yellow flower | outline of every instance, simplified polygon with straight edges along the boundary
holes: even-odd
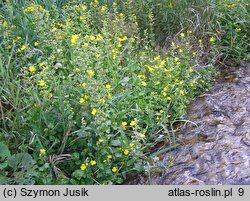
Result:
[[[6,27],[7,26],[7,22],[5,20],[2,24],[3,27]]]
[[[140,79],[144,79],[147,78],[143,75],[138,75],[137,77]]]
[[[179,53],[182,53],[184,51],[181,49],[179,49]]]
[[[62,23],[58,22],[57,25],[58,26],[61,28],[62,27],[63,27]]]
[[[119,40],[118,45],[119,48],[122,47],[121,40],[120,42]]]
[[[109,99],[111,99],[112,95],[110,94],[108,94],[107,97]]]
[[[40,155],[42,155],[46,153],[46,150],[44,149],[40,149]]]
[[[130,126],[135,126],[136,124],[136,122],[135,121],[131,121],[130,124]]]
[[[74,45],[76,44],[76,40],[79,38],[78,34],[75,34],[71,36],[71,44]]]
[[[48,132],[48,128],[44,128],[44,132]]]
[[[193,32],[190,30],[188,30],[187,33],[190,34]]]
[[[127,122],[122,122],[122,126],[127,126]]]
[[[200,40],[198,40],[199,43],[203,43],[202,42],[201,38]]]
[[[84,20],[84,17],[82,16],[79,17],[80,20]]]
[[[38,46],[38,42],[34,42],[34,46]]]
[[[141,84],[143,86],[147,86],[147,83],[144,81],[142,81]]]
[[[108,90],[109,88],[110,90],[111,86],[110,84],[106,84],[105,86]]]
[[[130,143],[129,145],[131,148],[134,147],[134,143]]]
[[[85,100],[84,98],[80,98],[79,102],[82,104],[86,101]]]
[[[105,140],[102,139],[99,139],[98,142],[101,143]]]
[[[161,121],[162,119],[162,117],[158,117],[155,119]]]
[[[141,134],[139,135],[141,138],[145,138],[145,134]]]
[[[95,74],[94,70],[87,70],[87,74],[91,76],[93,76]]]
[[[74,72],[80,72],[80,69],[76,67],[74,70]]]
[[[159,55],[154,58],[155,61],[160,59],[160,55]]]
[[[169,101],[173,99],[171,97],[167,97],[167,101],[168,99]]]
[[[236,28],[236,31],[239,32],[241,31],[241,28]]]
[[[124,151],[125,156],[126,155],[130,154],[129,153],[129,152],[126,148]]]
[[[112,170],[112,172],[115,172],[113,173],[117,172],[118,168],[117,167],[113,167]]]
[[[158,111],[162,114],[164,111],[162,110]]]
[[[91,160],[90,163],[92,166],[96,165],[96,161],[95,160]]]
[[[194,71],[191,67],[189,70],[190,74],[191,73]]]
[[[96,115],[97,110],[94,108],[93,108],[91,112],[92,115]]]
[[[186,34],[182,33],[179,35],[183,38],[186,36],[184,35]]]
[[[166,61],[167,60],[162,60],[160,65],[161,67],[165,65]]]
[[[89,37],[91,41],[94,41],[95,40],[95,36],[91,36]]]
[[[44,80],[40,80],[38,83],[38,85],[42,87],[45,86],[45,81]]]
[[[81,164],[80,168],[83,172],[86,168],[86,165],[85,164]]]
[[[102,6],[101,8],[101,12],[104,13],[106,11],[107,7],[106,6]]]
[[[106,99],[101,98],[100,101],[103,105],[106,101],[104,100]]]
[[[30,66],[29,69],[30,72],[33,73],[34,73],[36,69],[35,68],[34,66]]]
[[[107,157],[108,159],[112,159],[112,155],[108,155]]]
[[[178,61],[180,59],[178,57],[174,57],[174,61]]]
[[[44,67],[44,64],[42,63],[37,64],[40,66],[38,67]]]
[[[96,39],[96,41],[101,41],[102,39],[102,37],[101,36],[97,36]]]
[[[22,45],[21,50],[25,50],[26,48],[26,46],[24,45]]]
[[[83,11],[84,11],[88,8],[84,5],[81,7]]]
[[[86,88],[84,87],[86,87],[86,83],[82,83],[82,87]]]
[[[215,38],[211,37],[209,41],[212,42],[216,41],[215,40]]]

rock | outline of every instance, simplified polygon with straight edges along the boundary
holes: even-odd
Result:
[[[179,185],[184,184],[190,185],[205,184],[210,184],[214,185],[221,184],[238,184],[236,185],[250,184],[250,64],[246,64],[237,68],[229,69],[226,72],[225,79],[217,81],[212,90],[205,95],[197,98],[188,108],[188,119],[198,125],[196,127],[192,124],[181,127],[176,136],[181,136],[177,141],[183,143],[179,148],[165,155],[162,162],[168,164],[169,159],[174,157],[173,165],[168,168],[160,174],[151,176],[149,182],[147,178],[139,184],[168,184],[166,185],[177,184]],[[231,80],[238,80],[236,82]]]

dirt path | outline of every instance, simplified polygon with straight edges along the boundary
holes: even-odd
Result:
[[[190,106],[188,112],[188,119],[195,123],[197,126],[190,124],[182,127],[178,134],[178,140],[182,145],[174,151],[165,154],[163,163],[167,164],[171,157],[174,158],[173,165],[163,172],[148,179],[142,179],[138,177],[134,180],[127,183],[128,184],[211,184],[250,184],[250,63],[237,67],[228,69],[224,71],[210,92],[198,97]]]

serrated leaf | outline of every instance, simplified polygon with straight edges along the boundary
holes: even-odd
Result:
[[[28,184],[30,185],[35,183],[35,177],[37,177],[36,167],[36,163],[28,153],[18,153],[9,157],[7,161],[9,166],[12,168],[14,172],[12,176],[11,183],[12,184],[26,185]]]
[[[7,158],[11,156],[10,152],[7,146],[1,142],[0,143],[0,159],[1,161],[6,159]]]
[[[35,162],[29,154],[25,153],[20,153],[18,154],[12,155],[12,156],[8,158],[8,165],[14,169],[15,170],[19,168],[27,170],[30,168],[32,168],[35,164]]]
[[[8,163],[6,162],[1,162],[0,165],[0,170],[2,170],[8,166]]]
[[[85,172],[81,170],[77,170],[73,172],[72,176],[79,180],[80,179],[83,177],[84,173]]]
[[[111,142],[111,146],[121,146],[121,144],[120,140],[114,140]]]
[[[9,184],[9,179],[5,176],[0,174],[0,185],[4,185]]]

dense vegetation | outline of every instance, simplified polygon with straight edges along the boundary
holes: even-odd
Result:
[[[179,146],[175,142],[175,123],[185,120],[186,107],[193,98],[208,89],[217,71],[215,66],[219,64],[223,66],[246,59],[249,48],[249,5],[246,0],[223,0],[219,1],[207,0],[163,0],[93,1],[37,0],[31,1],[5,0],[0,5],[0,180],[0,184],[121,184],[129,173],[144,172],[148,174],[159,169],[159,167],[166,168],[168,164],[160,165],[158,155]],[[160,148],[155,148],[160,141],[164,145]]]

